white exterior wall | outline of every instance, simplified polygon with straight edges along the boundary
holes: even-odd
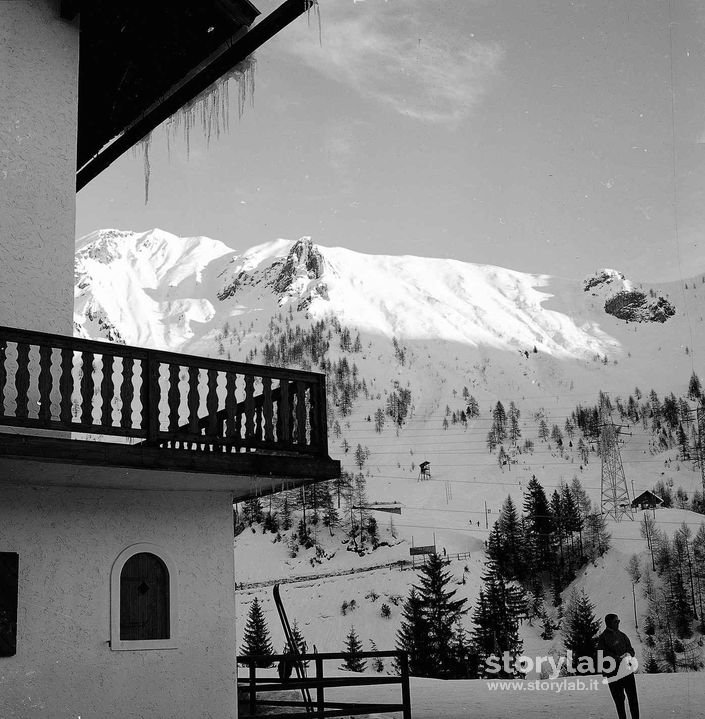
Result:
[[[73,335],[73,272],[75,237],[75,193],[79,22],[67,22],[59,17],[59,0],[1,0],[0,5],[0,325]]]
[[[236,716],[235,613],[231,494],[224,492],[181,492],[4,485],[0,491],[0,550],[19,553],[19,587],[17,655],[0,659],[0,715],[5,719],[206,719],[231,719]],[[126,547],[139,542],[154,543],[168,552],[177,566],[178,604],[177,649],[116,651],[108,646],[110,626],[110,575],[113,562]],[[76,484],[89,484],[91,468],[77,468]]]

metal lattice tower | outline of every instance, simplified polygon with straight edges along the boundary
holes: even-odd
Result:
[[[621,521],[623,516],[633,521],[633,516],[627,483],[617,441],[618,429],[612,422],[605,404],[601,408],[600,441],[601,461],[601,510],[603,515],[611,517],[616,521]]]

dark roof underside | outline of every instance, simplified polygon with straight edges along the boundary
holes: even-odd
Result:
[[[659,503],[663,503],[663,499],[649,490],[646,490],[636,497],[633,501],[636,503],[650,501],[655,501]]]
[[[227,42],[250,25],[260,12],[247,0],[146,0],[120,3],[94,0],[80,5],[80,37],[78,151],[77,166],[81,167],[99,152],[101,148],[132,124],[152,106],[163,98],[180,82]]]

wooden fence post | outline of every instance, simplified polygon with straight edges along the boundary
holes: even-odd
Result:
[[[411,719],[411,708],[410,689],[409,678],[408,657],[406,652],[399,652],[399,662],[401,669],[401,681],[403,712],[403,719]]]
[[[324,687],[320,684],[317,688],[317,717],[323,717],[323,713],[325,708],[324,699]],[[317,656],[315,660],[316,668],[316,678],[319,682],[323,677],[323,659]]]
[[[256,715],[256,663],[254,660],[250,660],[249,665],[249,715],[252,716]]]

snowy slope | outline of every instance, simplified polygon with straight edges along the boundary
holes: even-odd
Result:
[[[166,349],[180,349],[194,334],[192,323],[206,324],[216,314],[209,295],[208,269],[213,261],[233,252],[222,243],[205,237],[179,238],[160,230],[142,233],[131,233],[113,230],[101,230],[78,240],[76,260],[75,323],[87,337],[103,336],[114,341]]]
[[[592,322],[579,326],[566,314],[542,306],[550,294],[543,290],[551,278],[487,266],[431,258],[366,255],[341,248],[315,248],[307,237],[297,243],[281,240],[256,247],[238,255],[222,243],[206,238],[178,238],[158,229],[144,234],[102,230],[79,240],[77,255],[77,322],[82,326],[100,311],[126,341],[178,349],[193,338],[192,321],[206,325],[218,316],[255,312],[270,305],[273,297],[280,304],[292,299],[316,318],[333,312],[342,322],[385,336],[397,335],[409,339],[441,339],[476,347],[480,345],[502,349],[536,347],[555,356],[583,356],[615,350],[617,343]],[[204,270],[220,268],[217,291],[220,303],[216,306],[214,286],[204,282]],[[319,266],[311,270],[311,256],[320,257]],[[285,263],[298,248],[296,263]]]
[[[279,240],[242,251],[208,238],[180,238],[160,230],[138,233],[97,231],[78,242],[76,266],[76,330],[87,336],[212,356],[223,353],[239,361],[261,347],[271,322],[281,326],[281,315],[302,326],[333,316],[361,336],[361,351],[352,354],[341,351],[333,334],[329,359],[347,356],[370,387],[347,417],[336,415],[342,433],[329,435],[329,453],[353,472],[353,456],[342,444],[368,446],[371,455],[365,466],[370,501],[399,501],[403,514],[393,515],[394,533],[387,514],[377,513],[382,539],[390,544],[362,557],[346,550],[340,529],[332,536],[321,526],[317,538],[329,558],[318,561],[313,550],[301,550],[295,559],[271,534],[247,530],[236,538],[240,617],[244,617],[254,596],[261,598],[277,649],[284,643],[271,597],[272,582],[298,579],[283,585],[282,594],[291,618],[297,618],[307,640],[321,651],[339,651],[351,626],[355,626],[366,648],[373,637],[379,648],[392,648],[401,610],[390,598],[405,595],[416,574],[395,564],[408,558],[411,544],[435,544],[449,554],[470,553],[450,563],[460,594],[473,604],[480,588],[485,539],[508,493],[520,507],[526,482],[535,473],[548,493],[577,475],[596,503],[600,500],[600,459],[593,453],[585,465],[575,449],[537,440],[536,411],[561,428],[577,403],[594,404],[600,390],[625,399],[638,386],[646,397],[650,389],[684,395],[690,372],[703,370],[705,287],[701,280],[643,288],[613,270],[600,282],[535,275],[450,260],[364,255],[340,248],[326,248],[304,241]],[[615,547],[595,566],[589,565],[574,584],[594,598],[598,612],[617,611],[638,647],[633,625],[631,585],[624,566],[632,553],[646,555],[637,524],[623,522],[611,528]],[[638,494],[660,480],[682,486],[690,495],[700,485],[700,474],[690,462],[678,462],[676,450],[658,451],[648,429],[626,426],[620,449],[629,488]],[[513,456],[517,463],[502,467],[486,446],[492,407],[499,400],[520,408],[522,438],[534,441],[534,450]],[[677,312],[665,322],[625,321],[603,311],[605,301],[619,292],[637,290],[669,299]],[[404,425],[397,430],[389,421],[378,434],[369,420],[384,403],[395,382],[411,390],[413,407]],[[443,427],[448,412],[466,408],[462,393],[465,386],[481,405],[479,418]],[[696,529],[702,517],[679,510],[665,510],[656,517],[672,530],[685,518]],[[535,627],[523,627],[526,651],[546,653],[552,645],[540,639]],[[431,481],[418,482],[419,462],[431,461]],[[395,355],[392,337],[406,350],[403,366]],[[358,608],[342,616],[341,604],[354,598]],[[391,603],[391,619],[380,617],[381,602]]]

